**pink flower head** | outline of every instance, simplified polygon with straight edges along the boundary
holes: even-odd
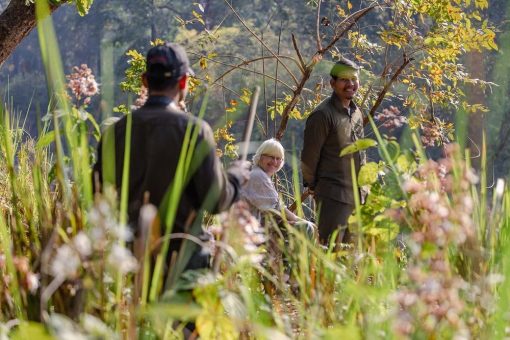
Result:
[[[72,74],[65,76],[68,80],[67,86],[70,90],[77,102],[79,102],[83,100],[83,104],[88,105],[86,104],[90,103],[91,97],[99,93],[99,86],[96,81],[91,69],[85,64],[83,64],[79,67],[75,66],[74,65]]]
[[[394,106],[390,106],[389,108],[383,109],[382,112],[375,115],[375,119],[382,122],[384,127],[390,129],[390,130],[401,127],[407,122],[407,118],[401,115],[401,113],[398,108]]]

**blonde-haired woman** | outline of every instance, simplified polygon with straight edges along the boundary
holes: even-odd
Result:
[[[249,180],[246,185],[242,188],[241,197],[248,202],[251,208],[251,212],[260,219],[262,212],[266,212],[273,209],[279,212],[282,211],[278,194],[271,178],[275,173],[282,169],[284,162],[285,151],[280,142],[275,139],[270,139],[263,142],[257,150],[253,158],[253,165]],[[307,233],[314,233],[314,228],[313,224],[300,218],[285,207],[282,208],[286,219],[291,225],[297,222],[303,222],[307,224]]]

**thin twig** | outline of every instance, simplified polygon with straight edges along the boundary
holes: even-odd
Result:
[[[386,83],[384,87],[379,94],[377,99],[374,105],[371,109],[369,113],[370,114],[368,115],[373,117],[378,107],[379,107],[383,100],[386,94],[389,90],[391,86],[402,72],[405,68],[414,58],[410,58],[405,55],[404,53],[403,59],[404,59],[402,64],[399,68],[393,75],[391,79]],[[369,120],[368,116],[364,118],[364,125],[366,125],[367,124]]]
[[[431,119],[435,122],[436,119],[434,106],[432,98],[432,85],[431,85],[427,87],[429,102],[430,107]]]
[[[316,24],[316,37],[317,49],[318,51],[322,50],[322,44],[320,36],[320,14],[321,0],[318,0],[317,5]]]
[[[226,0],[224,0],[225,2],[235,15],[243,26],[265,47],[271,54],[274,57],[278,60],[289,74],[296,84],[298,84],[299,83],[297,79],[285,63],[278,59],[280,59],[260,38],[253,30],[249,28],[245,22],[240,16],[230,3]]]
[[[297,42],[295,38],[295,36],[293,33],[291,34],[293,46],[296,52],[299,62],[302,73],[304,73],[305,72],[306,64],[303,59],[299,49],[297,45]]]
[[[283,19],[280,23],[280,27],[278,37],[277,54],[280,54],[281,40],[282,31],[283,25]],[[276,108],[277,98],[277,92],[278,94],[277,88],[278,82],[275,80],[274,91],[274,104]],[[278,79],[278,75],[279,63],[278,59],[276,60],[275,75],[275,79],[277,79]],[[275,114],[275,118],[273,121],[273,136],[275,135],[276,131],[276,116]]]
[[[266,79],[265,74],[266,74],[265,70],[265,66],[264,51],[263,46],[261,46],[261,50],[262,64],[262,72],[264,75],[262,79],[263,84],[262,84],[264,103],[264,108],[266,120],[265,128],[266,132],[267,133],[269,125],[269,114],[267,109],[268,105],[268,103],[266,93]],[[261,33],[261,37],[263,40],[263,30]],[[265,134],[266,139],[268,138],[267,134]],[[269,26],[269,21],[268,24]]]
[[[376,7],[376,3],[369,6],[354,13],[345,19],[337,26],[336,31],[338,31],[328,45],[324,48],[319,49],[316,54],[324,55],[324,53],[331,49],[342,36],[352,28],[352,27],[359,19],[367,14],[371,10]]]
[[[212,61],[219,64],[227,66],[231,66],[232,68],[228,70],[221,75],[212,82],[213,84],[216,83],[224,77],[232,72],[237,69],[260,75],[276,81],[286,86],[289,90],[293,90],[293,87],[281,80],[260,72],[245,68],[240,67],[249,64],[253,62],[258,61],[264,59],[275,58],[271,56],[262,57],[256,58],[252,60],[246,61],[237,65],[233,65],[213,60]],[[291,57],[283,57],[289,59],[290,59],[297,63],[295,59]]]

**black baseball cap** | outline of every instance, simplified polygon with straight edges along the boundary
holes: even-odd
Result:
[[[194,75],[194,73],[190,66],[189,60],[183,47],[174,43],[166,43],[166,44],[153,47],[148,51],[146,61],[147,75],[151,77],[162,77],[170,79],[178,79],[185,74]]]

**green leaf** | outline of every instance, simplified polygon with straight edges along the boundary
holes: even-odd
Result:
[[[50,340],[54,339],[46,330],[43,324],[34,322],[22,322],[11,335],[9,339],[16,340],[36,339],[41,340]]]
[[[368,235],[376,236],[380,241],[384,242],[388,242],[396,238],[398,234],[400,229],[398,224],[394,222],[386,216],[382,215],[377,215],[373,220],[373,225],[371,225],[367,228],[364,228],[363,232]]]
[[[370,185],[377,181],[378,176],[379,166],[376,162],[370,162],[362,166],[359,172],[358,179],[359,186]]]
[[[344,326],[336,326],[327,330],[322,339],[328,340],[345,339],[350,339],[354,340],[361,339],[361,334],[359,329],[355,322],[352,322]]]
[[[197,304],[193,302],[187,302],[185,303],[165,303],[151,304],[147,309],[147,315],[154,317],[160,317],[164,316],[165,318],[178,320],[183,321],[194,321],[204,310]]]
[[[93,0],[76,0],[76,6],[78,13],[82,16],[86,15],[88,12],[93,2]]]
[[[395,141],[391,141],[386,143],[385,147],[391,159],[391,161],[395,162],[397,158],[400,154],[400,148],[399,144]],[[383,158],[384,160],[384,154],[383,154],[381,149],[379,149],[379,153],[382,159]],[[388,161],[390,160],[385,160]]]
[[[346,147],[341,151],[340,156],[340,157],[364,150],[377,145],[376,141],[372,139],[364,138],[366,139],[360,139],[356,141],[352,144]]]
[[[412,163],[409,159],[408,156],[403,154],[404,155],[400,155],[397,160],[396,163],[398,169],[403,172],[407,172],[411,169]]]
[[[38,149],[42,149],[46,147],[50,144],[55,140],[55,131],[53,130],[51,131],[46,133],[39,138],[37,142],[36,147]]]
[[[196,319],[196,326],[199,334],[201,338],[206,339],[217,339],[234,340],[239,338],[239,333],[236,328],[232,321],[226,316],[222,314],[218,313],[203,313]]]
[[[203,25],[205,25],[205,23],[203,19],[202,15],[201,15],[194,10],[192,10],[192,15]]]

